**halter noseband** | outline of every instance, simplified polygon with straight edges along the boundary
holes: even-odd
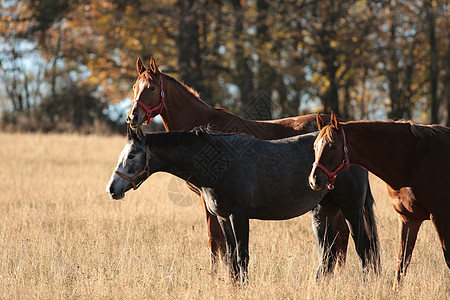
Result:
[[[147,119],[142,122],[143,125],[148,125],[153,119],[155,117],[161,113],[164,107],[167,111],[167,107],[165,101],[165,94],[163,88],[163,82],[161,72],[160,74],[160,83],[161,91],[160,96],[161,94],[161,99],[160,104],[155,107],[151,109],[148,109],[143,102],[142,102],[138,99],[134,99],[133,102],[138,104],[141,105],[146,112],[146,118]],[[157,110],[160,109],[159,113],[152,117],[151,118],[151,114],[154,112],[153,111]]]
[[[134,191],[135,190],[151,175],[149,170],[149,166],[150,156],[149,146],[147,144],[146,151],[146,164],[143,170],[134,176],[132,177],[126,175],[114,169],[114,173],[118,175],[122,178],[130,182],[133,187]],[[141,181],[137,184],[134,181],[142,176],[144,174],[146,174],[146,177]]]
[[[343,143],[344,159],[342,163],[332,172],[331,172],[325,167],[316,160],[313,164],[313,166],[316,166],[323,170],[328,176],[329,180],[329,182],[327,185],[328,190],[333,190],[334,188],[334,184],[338,174],[339,173],[345,170],[348,171],[350,166],[350,164],[348,154],[348,149],[346,141],[346,137],[344,131],[345,130],[341,127],[342,134],[343,138]]]

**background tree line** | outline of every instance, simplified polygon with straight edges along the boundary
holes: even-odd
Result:
[[[2,125],[21,124],[29,129],[40,126],[40,130],[62,130],[71,129],[106,130],[114,122],[106,111],[109,104],[131,97],[131,87],[136,79],[135,60],[141,56],[147,64],[152,55],[162,70],[197,90],[204,101],[214,106],[221,106],[239,114],[256,99],[263,96],[270,99],[270,117],[276,118],[321,111],[336,111],[343,119],[411,119],[418,122],[450,124],[450,8],[447,0],[384,0],[380,1],[316,0],[291,1],[287,0],[170,0],[136,1],[118,0],[2,0],[0,15],[0,92]]]

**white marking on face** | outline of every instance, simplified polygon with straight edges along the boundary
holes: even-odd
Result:
[[[314,190],[318,190],[317,186],[316,185],[316,170],[318,169],[316,165],[313,165],[309,177],[308,175],[309,180],[309,184],[312,189]],[[323,137],[316,141],[314,150],[315,152],[315,162],[318,162],[318,159],[321,153],[324,146],[324,139]]]
[[[127,158],[131,150],[131,144],[129,143],[127,143],[123,149],[119,156],[118,163],[116,169],[118,171],[126,174],[127,173],[124,169],[124,168],[126,164]]]
[[[138,104],[137,102],[133,102],[132,111],[133,113],[136,108],[137,110]]]
[[[146,86],[146,82],[144,80],[140,80],[138,83],[133,86],[134,92],[135,95],[133,100],[138,100],[139,98]]]
[[[142,94],[143,90],[145,89],[146,85],[145,81],[141,80],[138,85],[138,90],[137,94],[135,98],[135,100],[139,99],[141,94]]]
[[[316,160],[317,160],[319,153],[320,155],[324,146],[323,143],[324,145],[324,137],[322,137],[317,141],[315,151],[315,156]]]
[[[108,183],[106,187],[108,194],[111,189],[111,188],[115,191],[119,191],[123,190],[128,183],[127,181],[115,173],[113,172]],[[131,150],[131,144],[127,143],[119,156],[118,162],[115,169],[116,170],[128,176],[130,175],[125,171],[126,159],[128,155]]]

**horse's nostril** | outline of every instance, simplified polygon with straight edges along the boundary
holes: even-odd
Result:
[[[109,187],[106,188],[106,192],[110,195],[111,195],[111,196],[115,194],[115,192],[113,188],[109,186]]]

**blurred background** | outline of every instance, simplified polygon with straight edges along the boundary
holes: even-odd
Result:
[[[137,77],[135,62],[140,56],[147,66],[152,55],[161,70],[197,90],[204,101],[213,106],[221,106],[243,117],[243,109],[259,98],[269,99],[269,119],[309,113],[335,111],[342,119],[406,119],[425,124],[436,123],[450,126],[450,10],[448,0],[355,1],[335,0],[321,1],[241,0],[171,0],[134,1],[118,0],[0,0],[0,128],[6,131],[112,133],[123,128],[127,111],[131,105],[132,87]],[[154,129],[160,129],[160,123],[153,122]]]

